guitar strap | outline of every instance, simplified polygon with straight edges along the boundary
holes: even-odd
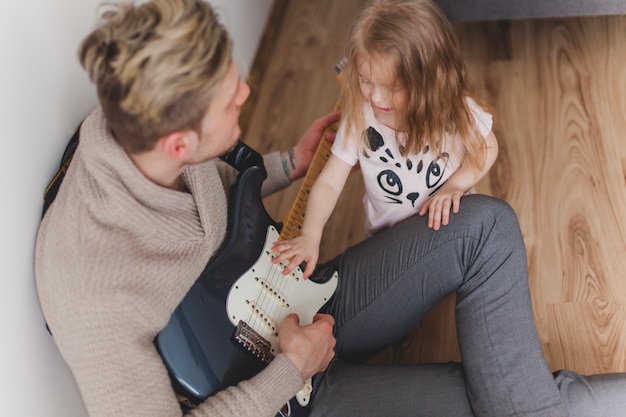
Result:
[[[265,172],[263,157],[253,149],[244,143],[238,140],[234,147],[232,148],[226,153],[220,157],[223,160],[238,171],[243,172],[252,167],[261,167]],[[265,173],[265,178],[267,178],[267,173]]]
[[[42,216],[43,217],[54,200],[57,194],[75,152],[78,146],[79,140],[79,134],[81,122],[76,129],[66,147],[61,160],[60,167],[44,191]]]

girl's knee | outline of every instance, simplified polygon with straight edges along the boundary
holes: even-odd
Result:
[[[594,416],[613,417],[623,416],[626,408],[626,373],[603,374],[588,376],[584,376],[568,370],[563,370],[554,373],[555,381],[572,417]]]

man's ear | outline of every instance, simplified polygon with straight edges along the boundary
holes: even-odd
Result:
[[[171,158],[179,160],[186,160],[195,148],[198,139],[196,133],[191,130],[186,130],[184,131],[176,131],[162,137],[158,142],[158,146]]]

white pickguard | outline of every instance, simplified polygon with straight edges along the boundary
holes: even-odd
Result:
[[[314,316],[336,290],[338,279],[337,271],[326,283],[316,283],[310,280],[304,280],[302,269],[298,267],[288,275],[282,275],[284,264],[272,264],[271,245],[280,238],[277,229],[273,226],[269,226],[264,247],[260,257],[249,270],[244,273],[232,286],[226,301],[226,308],[229,319],[236,326],[242,320],[272,345],[272,354],[276,355],[280,350],[276,333],[279,325],[289,314],[294,313],[298,315],[301,325],[310,324]],[[308,380],[304,387],[296,397],[301,406],[307,406],[312,388]]]

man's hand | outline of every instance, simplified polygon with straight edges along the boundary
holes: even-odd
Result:
[[[316,374],[325,370],[334,356],[334,348],[336,343],[333,333],[334,320],[332,316],[324,314],[315,314],[313,321],[310,325],[300,326],[298,316],[294,314],[290,314],[283,322],[279,329],[279,342],[281,352],[287,356],[299,371],[303,379],[306,380]]]
[[[309,166],[325,130],[333,124],[338,122],[341,114],[338,112],[333,112],[316,120],[304,134],[296,145],[288,151],[281,153],[285,169],[289,177],[292,181],[302,177],[306,172]],[[335,129],[330,128],[327,132],[325,139],[332,142],[335,138]]]

